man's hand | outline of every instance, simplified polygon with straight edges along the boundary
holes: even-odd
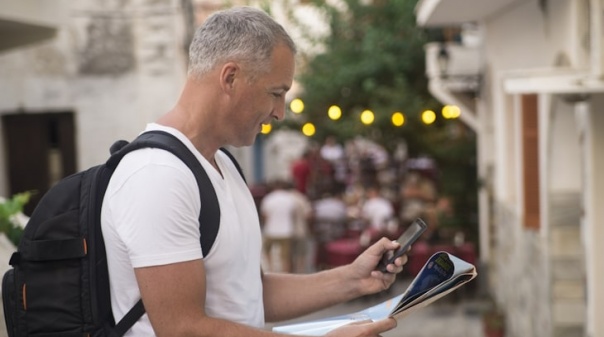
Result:
[[[359,292],[362,294],[371,294],[379,292],[389,288],[396,278],[396,274],[400,273],[408,259],[406,254],[396,259],[393,264],[387,266],[388,273],[383,273],[376,268],[383,255],[389,251],[393,251],[399,248],[400,244],[396,241],[392,241],[386,238],[383,238],[368,248],[351,264],[347,266],[352,278],[359,281]]]
[[[397,325],[396,320],[392,318],[388,318],[374,322],[369,320],[370,321],[363,321],[350,324],[344,326],[332,331],[325,336],[327,337],[379,337],[380,333],[388,331],[394,329]]]

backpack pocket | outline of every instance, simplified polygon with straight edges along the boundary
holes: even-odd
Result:
[[[8,337],[17,337],[16,324],[17,316],[16,311],[17,309],[16,304],[15,293],[16,295],[14,269],[10,269],[4,274],[2,282],[2,295],[4,315],[7,330],[8,334]]]

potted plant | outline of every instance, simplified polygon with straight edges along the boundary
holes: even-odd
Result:
[[[23,231],[23,226],[26,221],[22,212],[24,205],[29,202],[31,194],[30,192],[22,192],[14,195],[12,198],[4,200],[0,200],[0,233],[4,233],[11,242],[16,246],[17,246],[21,238]]]
[[[489,309],[483,313],[482,317],[482,321],[483,329],[485,337],[503,337],[505,334],[505,314],[498,307],[493,301]]]

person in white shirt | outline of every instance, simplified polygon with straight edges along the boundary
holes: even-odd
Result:
[[[361,209],[361,216],[367,223],[372,236],[382,235],[387,231],[388,222],[392,220],[395,214],[393,206],[391,202],[380,194],[379,186],[372,185],[366,188],[366,198]]]
[[[277,269],[284,272],[291,272],[292,268],[293,252],[292,251],[293,241],[296,228],[297,212],[299,208],[299,202],[295,195],[289,190],[286,182],[281,180],[271,183],[272,189],[262,200],[260,205],[261,223],[263,229],[264,245],[264,252],[268,262],[269,269],[273,271]],[[279,252],[279,259],[278,264],[273,260],[273,248],[277,248]]]
[[[209,176],[217,195],[221,212],[219,232],[210,251],[204,257],[200,244],[199,214],[203,208],[194,175],[186,165],[165,150],[145,149],[132,152],[123,158],[112,177],[102,205],[101,224],[106,244],[113,315],[117,322],[141,298],[147,313],[125,334],[130,337],[200,336],[241,337],[283,336],[264,329],[265,321],[282,321],[301,316],[332,305],[388,289],[402,269],[407,257],[400,258],[388,267],[389,274],[375,269],[383,254],[398,248],[398,244],[385,238],[370,247],[351,264],[322,272],[302,275],[263,272],[261,268],[262,243],[259,217],[250,191],[232,162],[219,148],[227,146],[250,146],[264,124],[283,119],[285,114],[285,94],[293,84],[296,47],[286,31],[263,11],[247,7],[238,7],[214,13],[196,31],[190,47],[188,75],[181,94],[174,107],[149,126],[146,130],[164,130],[174,135],[193,151]],[[347,337],[376,336],[397,326],[394,318],[373,322],[362,322],[337,329],[326,336]]]

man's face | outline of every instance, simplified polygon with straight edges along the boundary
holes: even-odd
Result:
[[[269,124],[274,120],[283,120],[285,113],[285,95],[292,85],[295,67],[294,56],[288,47],[280,45],[275,48],[272,55],[270,71],[256,76],[255,80],[251,82],[247,80],[243,83],[239,92],[237,103],[233,110],[232,116],[233,120],[229,123],[234,123],[235,127],[232,143],[236,146],[247,146],[253,144],[256,136],[261,130],[263,124]]]

